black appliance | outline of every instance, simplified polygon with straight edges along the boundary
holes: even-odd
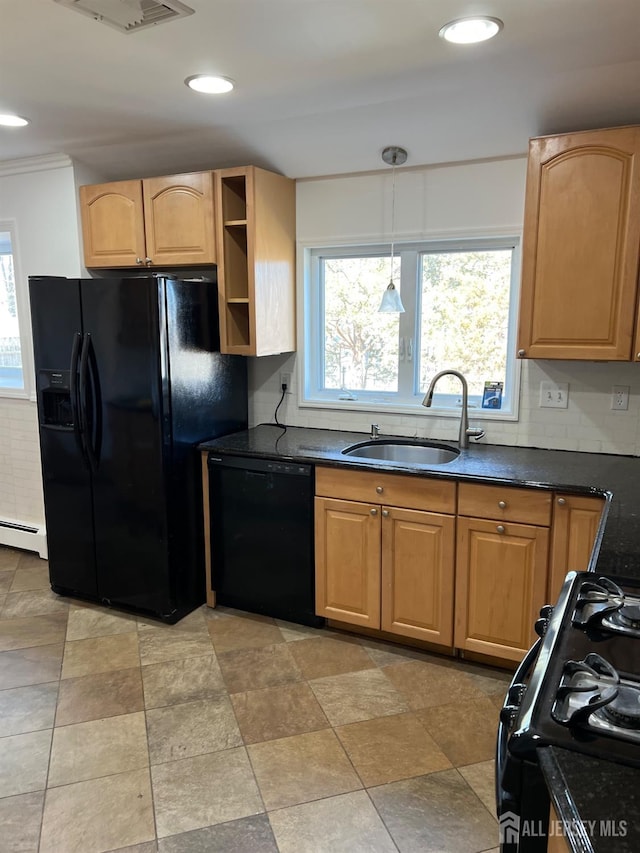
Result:
[[[219,354],[216,282],[198,280],[182,281],[166,274],[141,277],[81,279],[31,276],[29,281],[50,577],[53,591],[148,613],[173,623],[205,600],[202,492],[197,442],[247,427],[247,379],[245,359]]]
[[[322,626],[325,620],[315,614],[313,535],[314,472],[312,466],[293,462],[210,453],[208,459],[210,494],[210,524],[212,563],[212,584],[217,603],[310,626]]]
[[[538,833],[517,837],[513,825],[548,826],[549,798],[536,755],[537,748],[552,745],[640,768],[640,579],[608,578],[585,572],[571,572],[567,576],[556,606],[543,608],[535,628],[540,638],[529,652],[516,672],[500,714],[496,767],[496,789],[497,809],[505,830],[500,849],[504,853],[541,853],[547,849],[546,839]]]

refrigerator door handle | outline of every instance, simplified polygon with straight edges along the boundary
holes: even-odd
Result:
[[[70,400],[71,404],[74,434],[77,446],[86,465],[89,465],[84,438],[84,426],[79,401],[78,376],[80,352],[80,348],[82,340],[82,336],[80,332],[76,332],[73,338],[70,368]]]
[[[80,357],[79,384],[79,394],[82,430],[89,467],[93,473],[97,472],[99,461],[93,441],[95,431],[97,434],[95,418],[90,419],[88,409],[88,388],[91,342],[91,336],[88,332],[84,334],[82,345],[82,349]],[[95,384],[91,402],[95,405],[96,400]]]

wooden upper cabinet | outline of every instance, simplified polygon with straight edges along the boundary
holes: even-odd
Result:
[[[171,266],[196,266],[211,265],[216,262],[214,212],[213,171],[85,186],[80,187],[80,195],[85,265],[89,268],[147,267],[160,268]]]
[[[89,268],[94,267],[101,268],[136,266],[137,259],[146,257],[142,187],[141,180],[130,180],[80,187],[80,200],[83,236],[85,265]]]
[[[214,219],[213,172],[203,172],[146,179],[142,181],[144,204],[147,255],[155,267],[162,265],[208,265],[216,262]]]
[[[524,219],[521,299],[517,353],[522,357],[548,359],[629,360],[640,352],[640,346],[634,343],[634,326],[636,314],[640,229],[640,126],[618,128],[536,138],[530,141]]]
[[[216,191],[218,258],[218,283],[220,318],[221,351],[232,354],[262,356],[294,351],[296,347],[295,322],[295,180],[252,166],[221,170],[216,172]]]

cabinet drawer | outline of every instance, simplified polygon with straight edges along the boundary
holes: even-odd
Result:
[[[316,494],[321,496],[379,504],[453,514],[455,509],[456,484],[451,481],[374,472],[316,467]]]
[[[552,493],[541,490],[524,489],[501,486],[491,486],[461,483],[458,492],[458,514],[460,515],[549,526],[551,519]]]

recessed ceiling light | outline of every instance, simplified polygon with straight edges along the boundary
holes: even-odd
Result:
[[[470,44],[487,40],[495,36],[504,26],[502,21],[496,18],[483,16],[481,17],[468,17],[455,20],[448,23],[442,27],[439,33],[440,37],[450,42],[461,44]]]
[[[198,92],[208,94],[220,94],[229,92],[234,88],[234,84],[232,80],[226,77],[206,75],[193,75],[184,81],[187,86]]]
[[[0,114],[0,125],[11,127],[20,127],[25,126],[29,124],[28,120],[22,117],[16,115],[10,114]]]

